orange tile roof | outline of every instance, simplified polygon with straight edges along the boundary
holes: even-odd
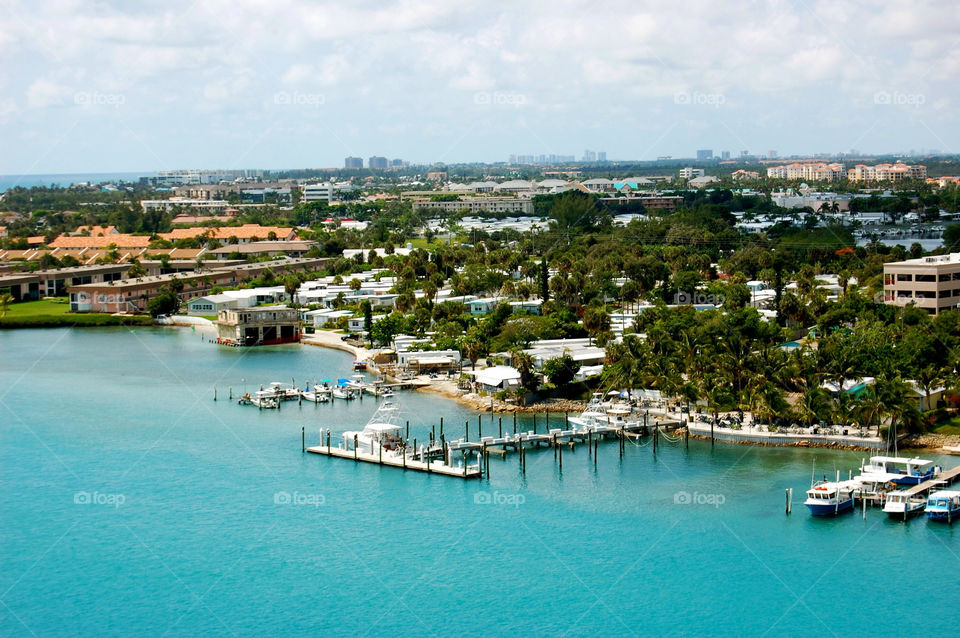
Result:
[[[80,235],[86,232],[91,236],[101,236],[113,234],[117,234],[115,226],[112,225],[108,226],[103,226],[96,225],[92,226],[80,226],[74,231],[73,235]]]
[[[279,238],[286,238],[292,234],[294,229],[271,226],[261,226],[257,224],[245,224],[237,228],[230,226],[217,228],[213,227],[196,227],[176,229],[168,233],[163,233],[159,236],[169,240],[187,239],[208,234],[217,240],[224,240],[234,236],[240,239],[249,239],[256,237],[265,240],[272,231]]]
[[[56,248],[105,248],[111,244],[115,245],[119,248],[146,248],[150,242],[150,237],[124,234],[116,234],[105,236],[80,236],[76,237],[64,236],[57,237],[49,246]]]

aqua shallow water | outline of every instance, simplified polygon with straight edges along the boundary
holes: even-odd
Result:
[[[811,519],[798,501],[791,517],[783,514],[784,487],[793,487],[800,502],[814,464],[819,474],[856,467],[861,454],[730,446],[691,441],[688,452],[681,443],[629,448],[621,462],[615,441],[601,446],[596,468],[583,447],[565,455],[561,474],[550,450],[530,451],[526,477],[519,474],[516,456],[493,460],[491,480],[471,483],[300,453],[300,426],[315,444],[320,425],[339,431],[362,426],[376,407],[374,401],[318,405],[286,403],[280,411],[261,411],[226,400],[227,388],[253,390],[261,383],[349,376],[350,356],[313,347],[222,349],[205,343],[198,332],[170,329],[0,332],[0,635],[296,635],[335,632],[353,635],[637,634],[925,635],[942,633],[926,618],[958,619],[956,593],[960,580],[960,529],[918,520],[894,524],[876,511],[829,520]],[[448,432],[461,432],[466,418],[476,432],[476,414],[448,400],[417,392],[397,395],[419,439],[444,415]]]

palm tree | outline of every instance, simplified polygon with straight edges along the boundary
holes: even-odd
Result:
[[[9,305],[15,301],[12,295],[8,293],[2,293],[0,296],[0,316],[5,316],[8,310]]]
[[[820,418],[825,412],[828,405],[828,398],[823,389],[816,385],[808,385],[801,397],[795,408],[800,419],[807,422],[807,426],[812,426],[814,421]]]

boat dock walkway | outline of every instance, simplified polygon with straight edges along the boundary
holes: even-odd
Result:
[[[944,471],[935,477],[929,480],[915,486],[906,491],[907,497],[917,496],[933,489],[950,485],[960,478],[960,466],[955,467]]]
[[[527,449],[533,447],[552,447],[562,470],[563,457],[562,446],[574,447],[578,442],[588,445],[588,453],[596,464],[598,445],[602,439],[614,438],[619,441],[621,456],[624,450],[624,443],[628,438],[652,435],[654,454],[662,431],[674,429],[681,425],[680,421],[665,419],[650,419],[649,423],[629,422],[613,425],[595,424],[581,428],[551,429],[544,433],[534,430],[504,434],[501,420],[498,436],[483,436],[478,422],[479,441],[469,440],[469,424],[465,422],[465,437],[451,441],[444,438],[442,421],[439,438],[435,438],[435,430],[431,430],[430,439],[418,447],[416,438],[410,445],[409,435],[402,450],[391,450],[363,451],[359,449],[355,438],[352,450],[348,444],[331,445],[331,429],[320,428],[320,445],[307,447],[303,430],[303,451],[319,455],[465,479],[489,477],[491,454],[506,456],[508,450],[517,453],[520,459],[521,471],[525,471]]]

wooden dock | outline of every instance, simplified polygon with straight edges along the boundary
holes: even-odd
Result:
[[[305,448],[305,451],[310,453],[368,463],[439,475],[455,477],[466,479],[481,478],[483,474],[482,469],[479,464],[470,464],[466,462],[458,466],[449,465],[441,460],[436,460],[430,455],[425,455],[424,459],[420,460],[411,452],[404,453],[392,452],[372,454],[354,449],[350,450],[339,447],[320,445]]]
[[[550,429],[545,433],[533,431],[502,434],[496,437],[480,435],[480,441],[471,441],[466,437],[451,441],[444,438],[441,419],[441,436],[424,442],[421,446],[407,444],[405,449],[390,451],[362,451],[343,442],[334,447],[330,442],[331,431],[320,428],[321,445],[306,447],[304,431],[303,451],[325,456],[465,479],[489,477],[489,459],[492,453],[504,457],[511,451],[519,454],[521,471],[525,471],[526,449],[533,447],[552,447],[562,470],[563,456],[559,448],[567,446],[574,448],[578,443],[586,444],[595,463],[600,440],[614,438],[619,441],[621,456],[624,449],[624,441],[629,437],[653,436],[655,454],[660,431],[680,426],[678,421],[659,420],[648,425],[636,422],[613,425],[593,425],[576,429]]]
[[[906,491],[907,496],[917,496],[934,489],[951,485],[960,478],[960,466],[955,467],[944,471],[932,479],[919,484]]]

